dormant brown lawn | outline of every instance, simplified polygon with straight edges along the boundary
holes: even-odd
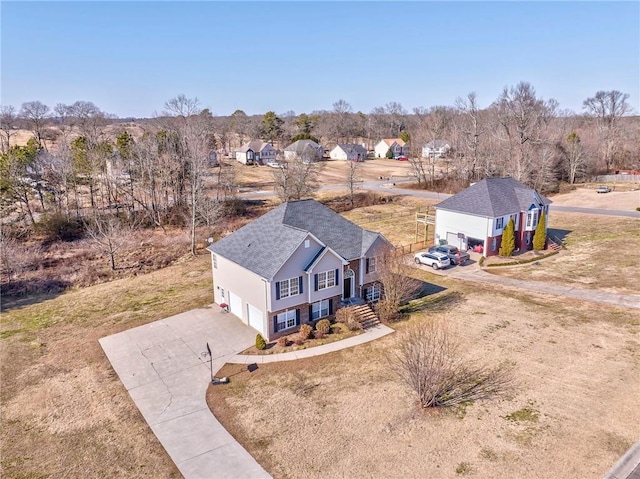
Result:
[[[387,356],[398,339],[396,335],[354,349],[302,361],[261,365],[251,374],[238,365],[227,365],[221,373],[232,377],[230,386],[209,389],[208,401],[216,416],[274,477],[365,477],[446,478],[473,473],[473,477],[564,478],[600,478],[640,435],[638,313],[627,310],[475,287],[464,291],[463,297],[439,312],[417,314],[410,322],[422,321],[431,313],[450,323],[459,332],[469,357],[493,362],[508,361],[514,363],[518,386],[506,396],[446,411],[420,410],[412,393],[389,369]]]

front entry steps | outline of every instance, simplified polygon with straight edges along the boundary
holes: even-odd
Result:
[[[376,313],[374,312],[369,304],[362,304],[360,305],[352,306],[353,310],[357,316],[358,320],[362,325],[364,329],[376,326],[380,324],[380,320]]]

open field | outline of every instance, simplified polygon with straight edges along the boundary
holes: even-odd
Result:
[[[212,301],[210,257],[204,254],[196,258],[147,274],[69,291],[61,295],[45,298],[31,297],[12,308],[3,310],[0,326],[1,396],[2,429],[0,433],[2,448],[0,476],[18,478],[64,477],[69,478],[104,477],[146,478],[151,477],[180,477],[179,472],[144,421],[98,345],[98,338],[145,323],[208,304]]]
[[[560,236],[563,236],[567,249],[560,254],[545,260],[538,265],[532,263],[516,268],[487,268],[490,273],[517,278],[572,285],[579,287],[596,289],[625,294],[640,294],[640,222],[636,219],[601,216],[595,217],[582,214],[553,212],[549,217],[549,227]]]
[[[514,363],[518,384],[507,396],[446,411],[425,411],[417,407],[413,394],[388,367],[387,356],[399,339],[396,334],[371,344],[304,361],[264,364],[251,374],[241,365],[226,365],[221,373],[233,377],[229,387],[209,389],[208,401],[217,417],[274,477],[308,478],[361,477],[449,478],[471,473],[473,477],[562,478],[600,478],[640,435],[640,400],[636,394],[640,385],[638,336],[640,316],[623,309],[554,299],[474,286],[452,296],[453,300],[414,316],[409,322],[398,324],[400,330],[431,315],[445,320],[459,332],[467,356],[496,364],[504,360]]]
[[[604,194],[599,194],[594,190],[599,184],[592,184],[587,187],[581,187],[568,193],[555,195],[550,198],[554,205],[563,206],[569,206],[595,208],[610,210],[619,210],[632,211],[640,206],[640,190],[638,184],[616,184],[614,191]]]

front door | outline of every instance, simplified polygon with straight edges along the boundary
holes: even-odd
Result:
[[[351,286],[352,278],[350,277],[345,277],[343,283],[343,299],[347,299],[351,298]]]

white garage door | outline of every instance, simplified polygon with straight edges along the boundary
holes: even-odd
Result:
[[[238,296],[231,292],[229,292],[229,304],[231,313],[242,319],[243,319],[242,303],[242,299]]]
[[[447,244],[454,246],[459,246],[459,240],[458,235],[457,233],[453,233],[447,232]]]
[[[248,313],[249,325],[255,329],[262,334],[264,334],[263,327],[264,329],[263,313],[261,311],[250,304],[248,304]]]

